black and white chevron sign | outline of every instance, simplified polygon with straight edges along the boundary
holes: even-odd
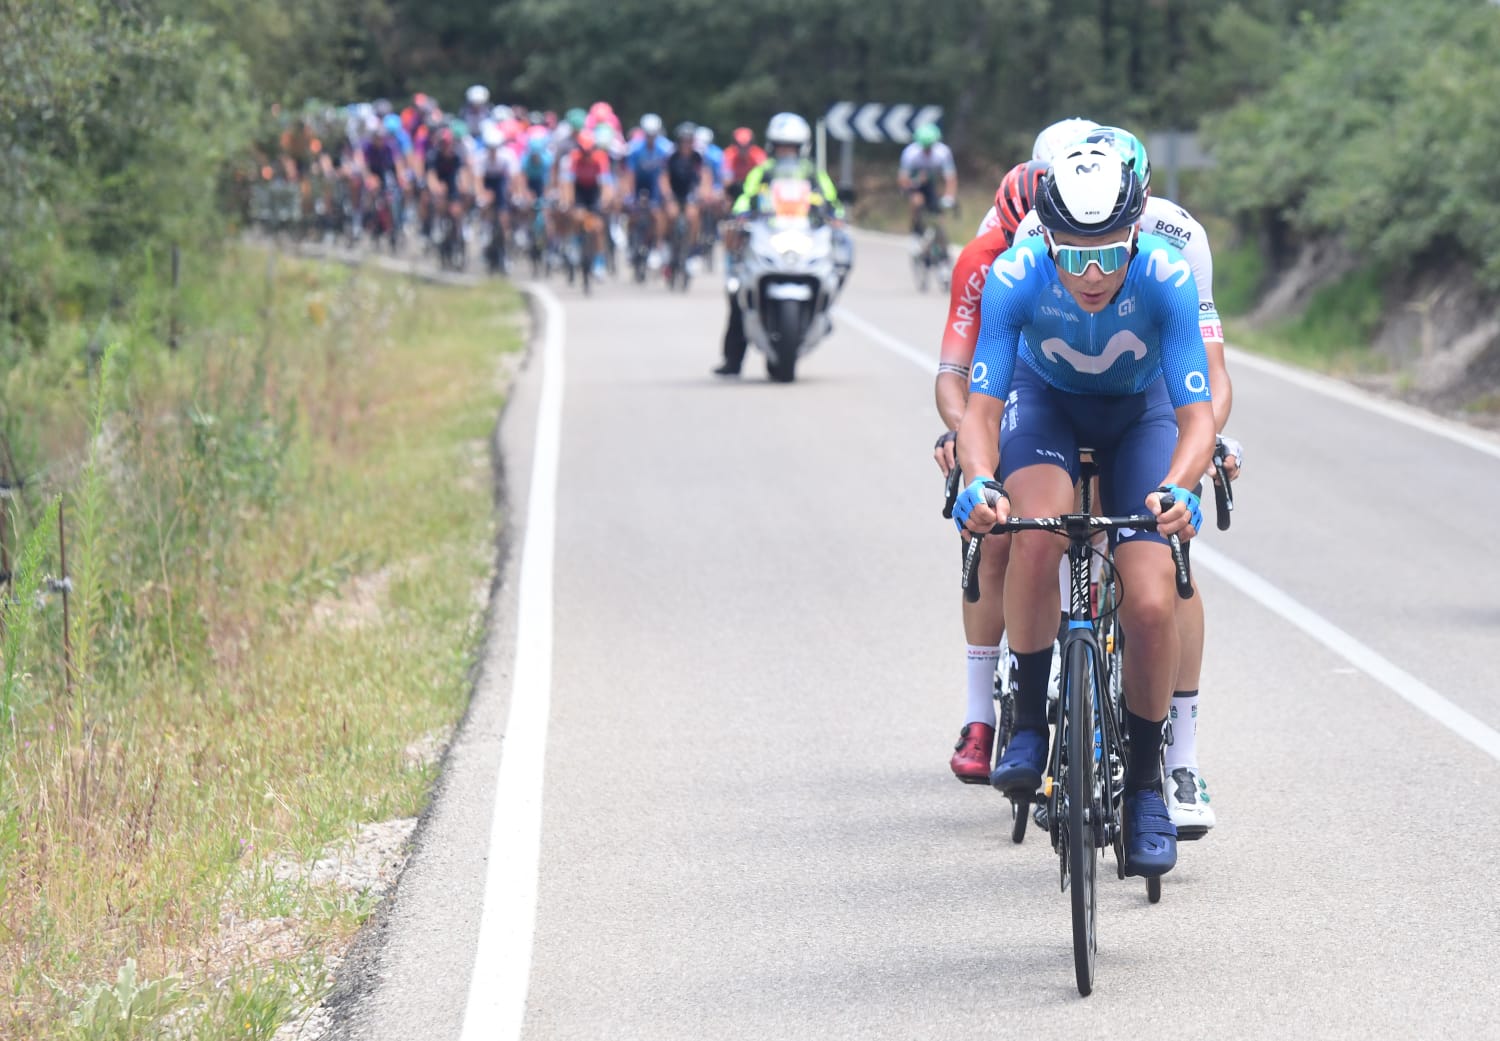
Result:
[[[918,106],[909,104],[861,103],[842,101],[832,105],[825,114],[824,122],[830,136],[837,140],[847,142],[861,140],[871,143],[910,143],[915,128],[928,123],[939,123],[944,110],[941,106],[932,105]]]

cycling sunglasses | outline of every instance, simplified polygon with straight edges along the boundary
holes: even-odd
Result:
[[[1087,247],[1059,244],[1052,241],[1050,234],[1048,238],[1054,261],[1058,268],[1074,276],[1082,276],[1091,264],[1097,264],[1102,275],[1109,275],[1129,263],[1132,255],[1133,235],[1124,240],[1095,247]]]

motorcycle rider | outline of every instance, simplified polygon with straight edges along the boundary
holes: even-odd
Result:
[[[783,112],[771,117],[765,137],[771,156],[746,174],[742,191],[731,210],[737,226],[725,233],[725,250],[728,257],[726,285],[729,301],[729,317],[723,340],[723,363],[712,371],[717,376],[734,377],[739,375],[748,344],[743,327],[743,315],[737,299],[734,257],[745,243],[743,224],[756,215],[762,195],[769,192],[771,175],[782,178],[792,175],[805,178],[811,187],[814,204],[822,207],[825,216],[836,223],[835,235],[847,238],[839,226],[845,214],[837,196],[837,189],[828,175],[807,158],[811,143],[811,128],[804,118],[794,113]],[[842,241],[843,255],[849,256],[847,241]]]

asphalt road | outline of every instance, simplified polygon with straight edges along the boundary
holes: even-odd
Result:
[[[914,291],[902,244],[864,235],[834,336],[803,362],[795,385],[770,385],[753,353],[740,382],[712,378],[726,310],[716,278],[700,278],[685,298],[654,286],[607,285],[590,298],[556,285],[561,354],[554,539],[545,617],[526,620],[516,596],[534,504],[533,445],[546,416],[544,351],[534,351],[499,430],[511,527],[479,690],[395,898],[365,937],[336,994],[337,1036],[366,1039],[526,1038],[530,1041],[991,1037],[1500,1038],[1500,763],[1499,578],[1490,535],[1500,511],[1500,442],[1475,432],[1472,444],[1336,398],[1236,356],[1233,432],[1248,448],[1232,531],[1209,531],[1194,561],[1209,617],[1199,746],[1220,824],[1203,842],[1184,843],[1159,905],[1148,905],[1142,881],[1101,878],[1097,989],[1085,1000],[1074,990],[1068,904],[1051,850],[1036,832],[1012,846],[1007,803],[991,789],[958,785],[946,766],[965,708],[955,533],[941,517],[930,372],[946,300]],[[492,850],[490,834],[499,757],[521,754],[538,729],[536,834],[506,818]],[[545,709],[524,730],[511,713],[519,631],[521,652],[546,658]],[[495,996],[525,987],[524,1018],[492,1014]],[[519,863],[499,894],[491,858]],[[479,958],[475,948],[500,943],[511,956]]]

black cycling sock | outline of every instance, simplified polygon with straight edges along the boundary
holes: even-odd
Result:
[[[1160,789],[1161,774],[1160,761],[1165,719],[1154,722],[1143,718],[1128,710],[1125,712],[1129,744],[1129,760],[1126,773],[1126,790]]]
[[[1053,655],[1053,650],[1050,646],[1043,650],[1029,653],[1010,652],[1010,688],[1016,707],[1016,728],[1046,731],[1047,688]]]

